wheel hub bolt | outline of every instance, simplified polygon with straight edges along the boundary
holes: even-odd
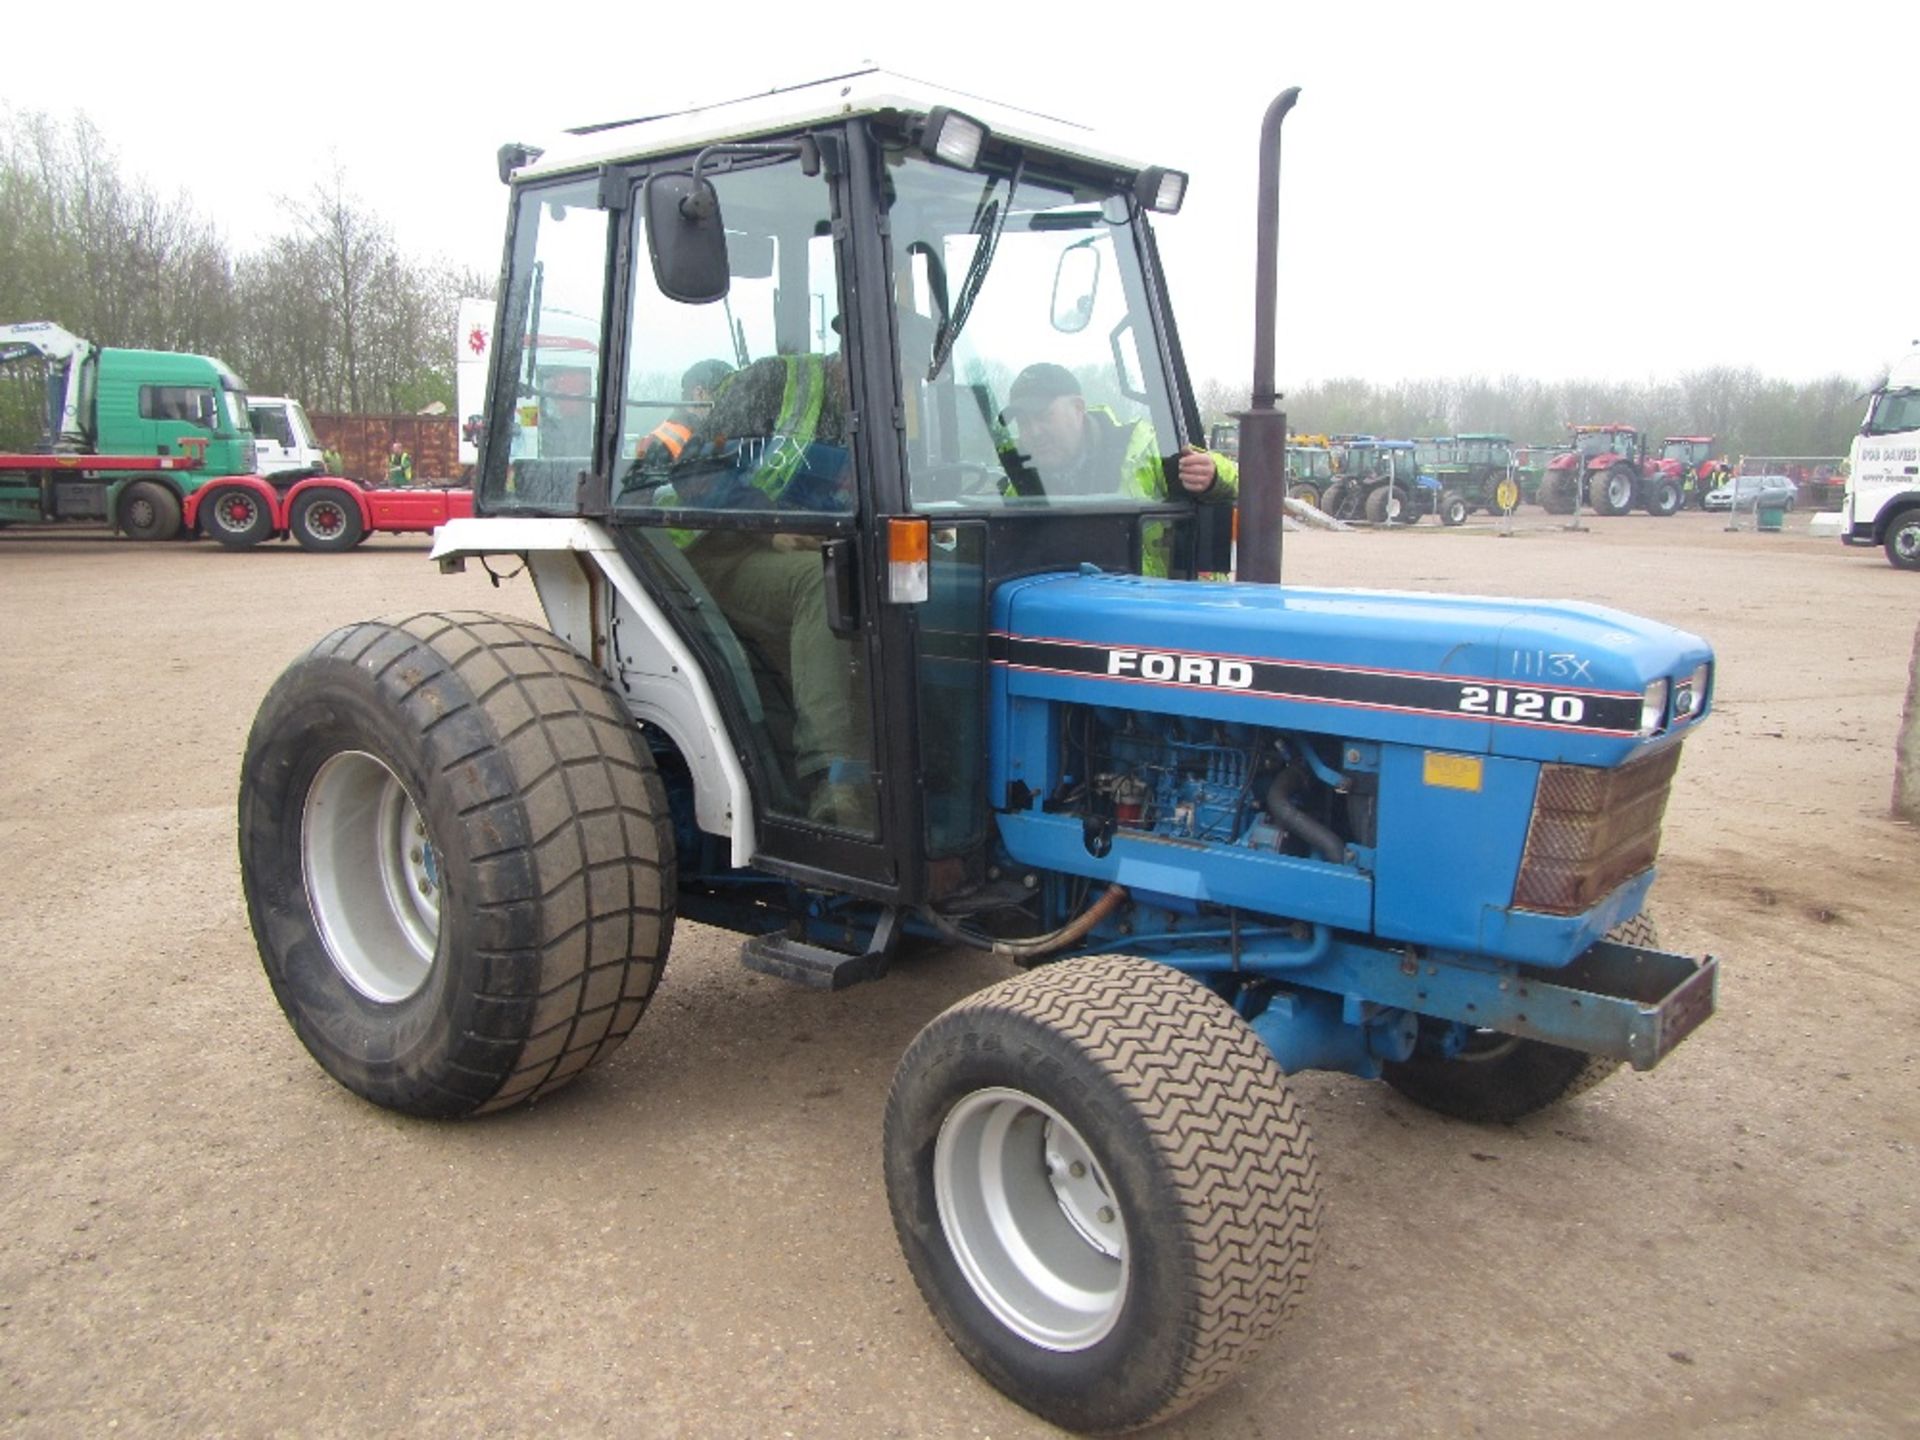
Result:
[[[1103,1224],[1112,1224],[1115,1219],[1115,1212],[1111,1207],[1103,1206],[1098,1211],[1099,1221]]]
[[[423,895],[427,895],[431,893],[432,889],[432,882],[424,876],[418,881],[418,888]]]
[[[1075,1161],[1070,1165],[1069,1170],[1070,1175],[1076,1179],[1084,1178],[1087,1170],[1083,1162]]]

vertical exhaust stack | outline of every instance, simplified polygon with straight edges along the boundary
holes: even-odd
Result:
[[[1254,375],[1250,409],[1236,416],[1239,425],[1240,505],[1241,513],[1238,578],[1247,582],[1280,584],[1284,504],[1286,492],[1285,457],[1287,426],[1285,414],[1276,408],[1274,383],[1277,294],[1277,226],[1280,126],[1300,95],[1299,86],[1281,92],[1268,107],[1261,128],[1256,255],[1255,334]]]

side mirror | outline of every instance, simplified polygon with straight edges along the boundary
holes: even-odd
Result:
[[[1084,330],[1092,318],[1102,262],[1092,240],[1079,242],[1062,252],[1057,263],[1050,309],[1051,324],[1058,332],[1071,334]]]
[[[645,188],[645,210],[650,257],[657,286],[669,299],[688,304],[710,304],[728,295],[730,279],[727,246],[717,194],[710,182],[680,173],[650,177]]]

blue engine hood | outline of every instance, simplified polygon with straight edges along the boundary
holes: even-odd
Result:
[[[1612,765],[1691,730],[1708,709],[1708,695],[1695,696],[1692,713],[1675,717],[1673,698],[1713,653],[1693,634],[1607,608],[1577,602],[1513,600],[1398,592],[1183,582],[1097,572],[1032,577],[1003,584],[994,594],[992,659],[1005,694],[1195,716],[1388,742],[1587,765]],[[1668,709],[1653,735],[1640,734],[1643,695],[1650,681],[1670,680]]]

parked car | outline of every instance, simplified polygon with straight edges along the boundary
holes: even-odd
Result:
[[[1783,475],[1740,475],[1708,492],[1704,499],[1704,507],[1709,510],[1726,510],[1731,507],[1743,511],[1758,508],[1792,510],[1797,496],[1797,486],[1791,478]]]

